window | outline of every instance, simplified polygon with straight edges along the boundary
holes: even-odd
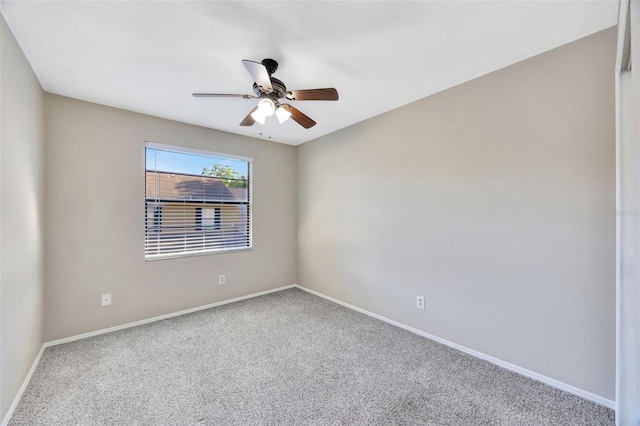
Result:
[[[217,253],[251,248],[251,159],[148,143],[145,148],[146,165],[145,170],[145,258],[151,259],[209,253]]]
[[[204,209],[202,219],[202,224],[205,228],[214,229],[220,229],[221,225],[221,209],[218,207],[213,208],[209,207]]]

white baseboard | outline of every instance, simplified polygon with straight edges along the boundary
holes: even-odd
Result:
[[[45,348],[45,345],[42,345],[32,365],[17,394],[7,412],[0,426],[7,426],[11,417],[17,406],[21,398],[24,393],[29,382],[40,360]]]
[[[44,343],[41,348],[28,373],[4,418],[0,426],[7,426],[38,364],[45,349],[48,347],[79,340],[124,329],[146,324],[178,316],[219,306],[284,290],[295,287],[295,283],[291,285],[284,286],[235,298],[213,303],[158,316],[121,325],[98,330]]]
[[[401,323],[333,298],[318,292],[296,284],[295,287],[338,304],[366,315],[380,320],[406,330],[464,352],[480,359],[485,360],[506,369],[541,382],[551,386],[578,396],[615,410],[615,402],[611,400],[576,387],[535,372],[477,351],[455,343]]]
[[[295,283],[291,285],[284,286],[248,295],[222,301],[196,307],[158,316],[121,325],[81,334],[53,341],[44,343],[45,347],[53,346],[95,336],[142,325],[170,318],[195,312],[223,305],[280,291],[294,287]]]

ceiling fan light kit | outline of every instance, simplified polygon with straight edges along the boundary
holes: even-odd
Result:
[[[256,110],[250,113],[250,117],[256,122],[260,124],[265,124],[266,116],[262,114],[259,110]],[[243,126],[243,123],[239,125]],[[245,124],[248,125],[253,125],[251,124]]]
[[[284,108],[285,107],[280,106],[275,112],[275,114],[280,124],[284,123],[287,120],[291,117],[291,113]]]
[[[274,102],[269,98],[263,98],[258,102],[257,109],[250,113],[250,115],[257,123],[264,124],[266,118],[274,114],[276,108]]]
[[[291,118],[306,129],[312,127],[317,123],[290,104],[282,104],[278,101],[283,98],[292,101],[317,100],[324,100],[337,101],[339,97],[336,88],[311,89],[288,91],[284,82],[271,76],[278,68],[278,62],[268,58],[259,63],[248,60],[242,60],[243,64],[254,80],[253,89],[256,96],[251,95],[231,94],[197,93],[193,93],[193,97],[240,97],[246,99],[260,99],[256,107],[241,121],[240,126],[251,126],[256,122],[263,125],[267,117],[275,114],[280,124]]]

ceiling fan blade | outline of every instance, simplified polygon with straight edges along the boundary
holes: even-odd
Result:
[[[251,115],[253,112],[257,110],[257,106],[250,111],[250,113],[240,122],[240,126],[252,126],[255,122],[255,121]]]
[[[306,115],[291,105],[285,104],[280,105],[291,114],[291,118],[306,129],[313,127],[317,123]]]
[[[305,100],[320,100],[335,101],[339,99],[338,93],[335,88],[323,88],[319,89],[295,90],[286,92],[285,97],[290,100],[302,101]]]
[[[192,96],[197,97],[240,97],[246,99],[254,99],[257,97],[252,95],[232,94],[225,94],[203,93],[193,93]]]
[[[244,65],[247,70],[251,75],[255,82],[264,92],[269,93],[273,91],[273,88],[271,82],[270,77],[265,66],[261,63],[244,59],[246,60],[242,60]]]

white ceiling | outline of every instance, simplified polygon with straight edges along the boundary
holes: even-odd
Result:
[[[269,2],[133,1],[113,2],[71,1],[0,1],[3,14],[45,90],[52,93],[234,133],[296,145],[337,130],[617,24],[618,1],[507,1],[321,2],[317,1]],[[259,61],[269,56],[281,64],[274,76],[284,81],[288,89],[336,87],[341,97],[337,102],[300,101],[291,103],[319,123],[308,131],[290,120],[279,126],[274,116],[263,126],[243,127],[237,126],[257,101],[240,99],[192,98],[191,92],[207,92],[252,94],[252,80],[240,60],[247,59]]]

